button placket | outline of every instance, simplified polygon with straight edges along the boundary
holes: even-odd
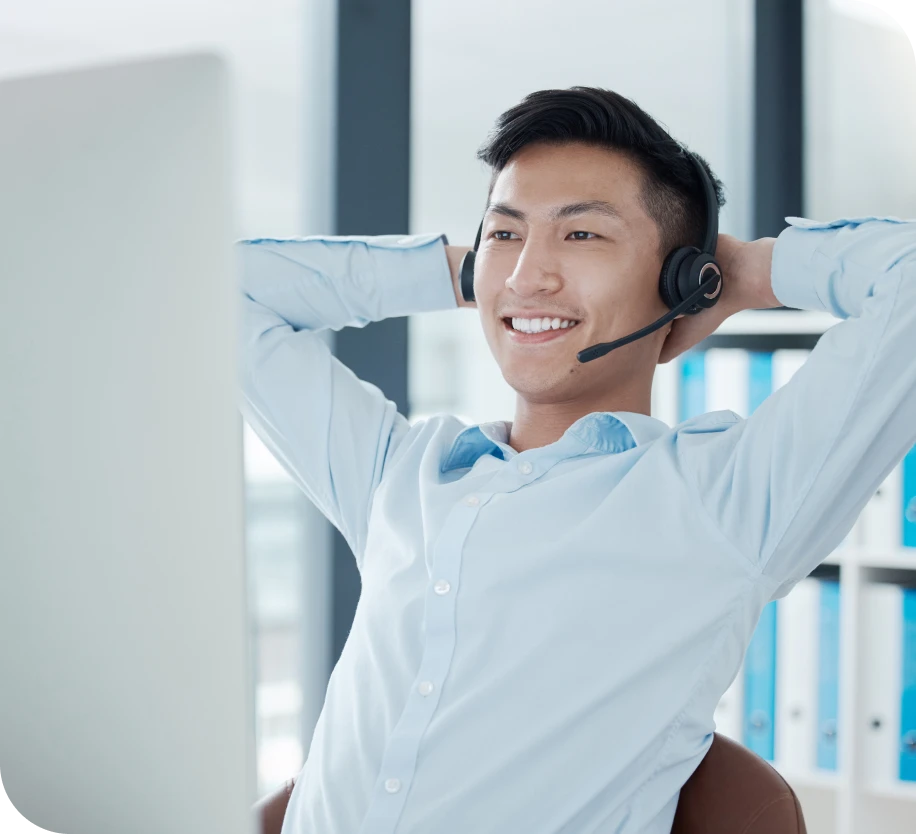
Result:
[[[456,637],[454,611],[456,596],[448,576],[454,576],[457,582],[460,575],[462,543],[476,521],[477,511],[492,495],[491,489],[458,497],[429,559],[428,594],[430,589],[441,601],[430,600],[426,608],[425,645],[421,662],[421,679],[413,682],[414,689],[387,744],[379,772],[378,796],[359,834],[368,834],[371,825],[389,823],[384,830],[391,831],[402,811],[415,775],[412,770],[418,747],[424,737],[437,706],[440,693],[439,688],[447,676],[453,657]],[[475,509],[471,512],[464,512],[465,507]],[[505,475],[513,475],[510,469]]]

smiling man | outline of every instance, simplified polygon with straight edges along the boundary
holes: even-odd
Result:
[[[473,303],[460,292],[460,264],[469,247],[450,246],[442,234],[254,239],[240,242],[242,413],[353,551],[363,588],[349,639],[332,675],[305,765],[290,796],[282,834],[651,834],[670,832],[680,789],[706,755],[715,730],[713,710],[734,678],[763,606],[787,593],[838,545],[873,491],[916,441],[916,224],[886,217],[824,223],[796,220],[780,236],[747,243],[719,235],[717,257],[724,277],[716,306],[675,321],[592,362],[578,362],[577,352],[646,327],[669,310],[658,290],[665,255],[680,245],[702,246],[707,213],[697,163],[635,103],[603,89],[538,91],[502,115],[479,155],[494,171],[475,262]],[[377,387],[360,380],[330,353],[319,331],[475,305],[494,359],[518,396],[514,419],[468,425],[446,413],[410,424]],[[745,420],[729,411],[706,414],[672,427],[650,416],[650,388],[657,363],[670,361],[740,310],[782,305],[828,311],[845,320],[825,334],[801,371]]]

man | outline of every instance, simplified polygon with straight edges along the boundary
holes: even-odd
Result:
[[[702,243],[706,215],[698,172],[667,133],[635,104],[607,90],[579,87],[536,92],[502,115],[479,156],[494,168],[473,281],[477,308],[491,352],[518,398],[514,418],[470,426],[444,413],[410,425],[378,388],[355,378],[316,334],[394,316],[467,306],[458,288],[458,266],[467,248],[450,246],[441,234],[240,241],[244,314],[242,344],[243,414],[304,491],[346,537],[361,573],[362,593],[349,638],[332,675],[306,764],[292,789],[282,834],[483,834],[487,832],[631,834],[669,832],[680,790],[712,744],[714,706],[735,676],[763,606],[784,595],[836,547],[876,488],[916,440],[916,223],[873,218],[822,224],[795,219],[779,236],[746,243],[721,234],[717,252],[725,280],[719,303],[588,363],[578,363],[578,350],[625,336],[668,312],[657,287],[662,260],[675,246]],[[746,420],[721,410],[670,427],[649,415],[653,370],[699,342],[737,311],[782,305],[829,312],[846,320],[826,333],[804,367]],[[522,333],[549,326],[559,328],[551,338]]]

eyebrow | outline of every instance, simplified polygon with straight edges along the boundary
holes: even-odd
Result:
[[[579,201],[578,202],[556,207],[552,211],[548,218],[552,222],[588,213],[597,213],[623,222],[622,213],[613,205],[603,200]],[[488,212],[513,218],[523,222],[527,221],[526,213],[505,203],[490,203],[487,208]]]

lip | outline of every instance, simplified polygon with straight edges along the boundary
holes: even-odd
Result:
[[[514,330],[511,325],[510,321],[502,319],[502,324],[512,340],[520,344],[537,344],[550,342],[568,335],[570,331],[580,324],[577,324],[572,327],[562,328],[555,330],[549,330],[536,333],[526,333]]]

